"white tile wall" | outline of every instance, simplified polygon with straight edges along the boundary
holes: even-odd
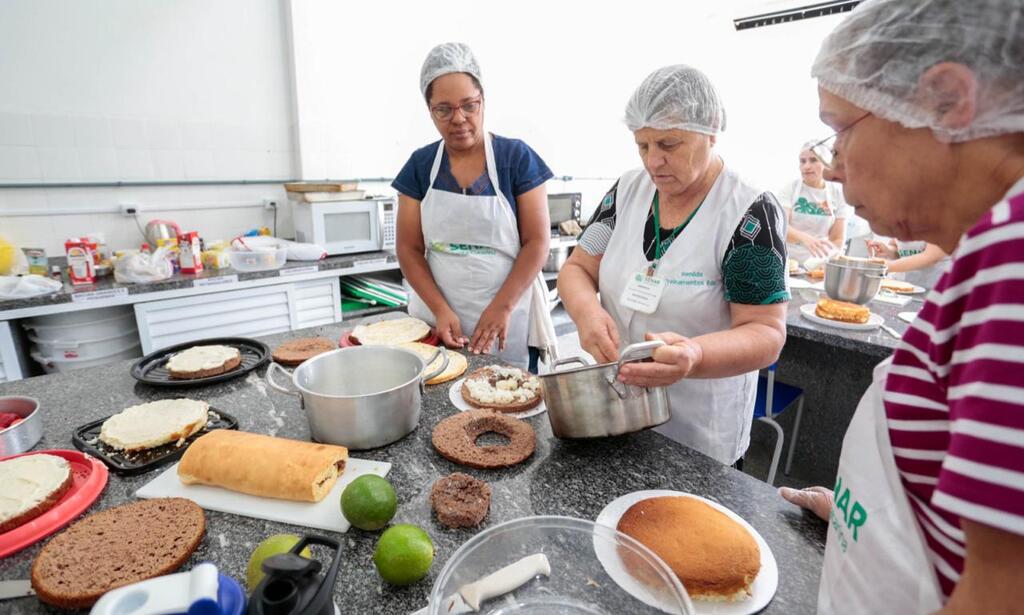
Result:
[[[0,145],[34,145],[35,141],[33,135],[31,116],[27,114],[0,113]]]
[[[87,178],[91,180],[113,180],[118,179],[119,173],[116,150],[111,147],[104,148],[78,148],[78,157],[83,179]]]
[[[49,115],[37,114],[32,116],[35,145],[42,147],[69,147],[75,145],[75,126],[72,117],[63,115]]]
[[[9,180],[29,180],[41,178],[40,168],[36,152],[36,148],[23,146],[0,146],[0,179]]]
[[[117,148],[138,149],[145,148],[147,144],[145,127],[145,123],[142,119],[128,118],[114,118],[111,122],[114,143]]]
[[[37,152],[42,178],[48,180],[76,180],[82,177],[76,150],[72,147],[39,147]]]
[[[92,148],[113,148],[113,142],[110,121],[105,117],[80,117],[75,119],[76,143],[79,147]]]
[[[198,230],[205,239],[228,239],[258,226],[272,227],[274,213],[259,206],[244,208],[218,208],[217,203],[252,203],[260,206],[264,198],[276,199],[282,206],[278,214],[278,230],[281,237],[291,237],[293,230],[288,202],[282,186],[278,185],[254,186],[190,186],[103,188],[67,188],[0,190],[0,210],[40,213],[32,216],[0,216],[0,234],[15,241],[20,247],[42,247],[52,256],[63,255],[63,243],[67,238],[96,232],[103,233],[112,249],[135,248],[141,243],[142,237],[134,220],[119,213],[88,213],[65,215],[47,215],[47,211],[61,211],[100,208],[113,210],[122,203],[135,205],[140,208],[139,222],[143,226],[151,219],[165,219],[175,221],[185,230]],[[182,205],[201,208],[181,210]]]
[[[154,171],[153,162],[151,157],[150,150],[142,148],[135,149],[117,149],[117,161],[119,174],[122,179],[129,180],[141,180],[154,178]]]

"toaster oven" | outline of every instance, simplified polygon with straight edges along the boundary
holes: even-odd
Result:
[[[558,194],[548,194],[548,203],[551,227],[555,228],[563,222],[570,220],[574,220],[579,224],[581,215],[581,205],[582,197],[581,193],[558,193]]]

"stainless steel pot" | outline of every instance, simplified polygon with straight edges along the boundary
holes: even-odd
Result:
[[[550,249],[548,257],[542,269],[545,272],[559,272],[562,267],[568,258],[569,250],[569,246],[558,246]]]
[[[887,266],[869,261],[862,261],[843,258],[829,260],[825,264],[824,286],[827,295],[833,299],[858,304],[865,304],[877,294]]]
[[[0,457],[18,454],[28,451],[40,440],[43,432],[41,411],[39,401],[31,397],[13,396],[0,397],[0,412],[16,414],[22,418],[21,422],[4,430],[0,430]]]
[[[277,363],[271,363],[266,374],[267,383],[279,392],[298,396],[309,422],[312,438],[319,442],[342,445],[355,450],[371,449],[395,442],[415,430],[419,420],[424,382],[442,373],[449,366],[448,352],[441,346],[427,362],[410,350],[386,346],[354,346],[320,354],[304,362],[290,374]],[[289,375],[295,390],[278,385],[271,376],[277,370]],[[425,368],[443,354],[442,366],[428,374],[423,374]]]
[[[555,436],[567,439],[612,436],[644,430],[668,422],[671,418],[667,391],[664,387],[650,388],[627,386],[618,381],[619,368],[626,363],[649,358],[654,349],[665,344],[659,340],[630,345],[625,348],[617,362],[590,365],[578,356],[555,361],[551,373],[539,375],[549,420]],[[559,367],[578,362],[582,367],[559,371]]]

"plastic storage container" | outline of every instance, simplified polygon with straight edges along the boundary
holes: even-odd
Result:
[[[231,267],[241,272],[253,272],[279,269],[284,265],[287,259],[287,247],[283,246],[276,247],[262,247],[251,250],[242,250],[230,249],[226,251]]]
[[[28,337],[32,344],[29,355],[42,366],[46,373],[61,372],[84,368],[141,356],[141,347],[133,308],[129,306],[113,307],[62,313],[33,318],[24,322],[23,326],[29,333]]]

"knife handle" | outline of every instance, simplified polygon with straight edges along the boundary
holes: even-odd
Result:
[[[550,575],[551,570],[546,554],[538,553],[523,558],[490,574],[483,578],[462,587],[459,592],[468,605],[475,611],[479,610],[481,603],[491,598],[503,595],[516,589],[523,585],[539,574]]]

